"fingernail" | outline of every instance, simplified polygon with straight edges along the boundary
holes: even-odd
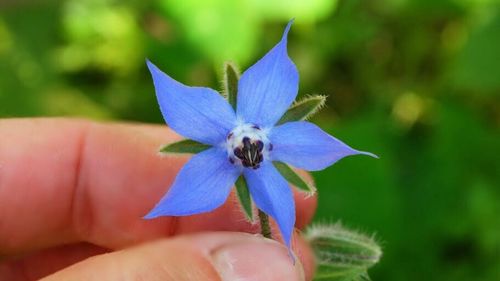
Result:
[[[294,263],[285,246],[269,239],[260,238],[256,237],[255,240],[226,245],[218,249],[213,255],[215,265],[223,281],[257,281],[268,280],[279,281],[283,280],[292,281],[299,281],[305,280],[304,271],[299,259]]]

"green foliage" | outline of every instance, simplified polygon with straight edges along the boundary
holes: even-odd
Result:
[[[336,137],[352,146],[382,156],[379,160],[356,156],[345,158],[326,170],[313,173],[319,193],[316,221],[341,220],[369,232],[374,232],[385,241],[384,258],[369,272],[373,280],[438,281],[464,281],[497,280],[500,266],[500,225],[497,221],[500,210],[500,160],[497,153],[500,136],[498,34],[500,13],[499,0],[418,0],[266,1],[260,0],[154,1],[69,0],[65,1],[9,1],[0,3],[0,117],[42,116],[76,116],[99,119],[163,123],[144,58],[148,58],[182,83],[218,88],[223,76],[220,66],[224,60],[233,60],[244,70],[258,59],[278,41],[287,21],[296,18],[289,39],[288,51],[300,72],[300,93],[324,92],[328,97],[324,109],[312,117],[313,121]]]
[[[187,139],[186,139],[163,146],[158,152],[166,154],[171,153],[184,153],[195,154],[203,151],[209,148],[210,148],[210,146],[205,144],[200,143],[193,140]]]
[[[242,64],[248,64],[251,58],[256,55],[259,48],[262,25],[267,20],[289,21],[292,17],[305,22],[313,22],[329,15],[336,7],[336,0],[310,0],[306,2],[301,0],[283,0],[273,1],[253,0],[239,1],[217,0],[204,1],[192,0],[183,0],[181,4],[175,1],[159,0],[158,4],[165,15],[177,22],[185,38],[202,53],[217,66],[228,60],[234,60]]]
[[[454,83],[457,87],[472,90],[476,89],[482,92],[496,95],[500,95],[500,80],[499,76],[500,70],[500,38],[499,34],[500,26],[500,14],[497,14],[488,19],[486,23],[480,24],[477,29],[472,32],[469,39],[457,56],[455,68],[452,74]]]

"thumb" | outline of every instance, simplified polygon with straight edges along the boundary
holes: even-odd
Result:
[[[240,233],[220,232],[218,233],[205,233],[162,240],[123,250],[90,258],[67,268],[43,279],[43,281],[72,280],[202,280],[212,281],[229,280],[268,280],[272,281],[289,280],[305,280],[305,276],[300,259],[294,264],[285,247],[277,242],[254,235]],[[308,253],[303,257],[311,257]],[[310,265],[312,261],[304,261]],[[303,244],[300,248],[306,248]]]

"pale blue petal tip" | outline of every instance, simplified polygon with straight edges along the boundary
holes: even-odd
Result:
[[[288,34],[292,24],[293,24],[295,19],[294,18],[290,20],[287,25],[285,29],[282,37],[282,41],[285,41],[286,42]]]
[[[293,252],[290,246],[288,246],[288,253],[290,257],[292,260],[293,265],[295,266],[296,262],[296,257]]]
[[[163,216],[167,216],[166,214],[162,214],[159,210],[158,212],[158,205],[157,205],[144,216],[143,215],[143,219],[152,219]]]
[[[260,209],[273,218],[278,225],[283,240],[290,252],[291,250],[291,240],[295,223],[295,207],[292,190],[287,182],[270,162],[264,162],[258,170],[246,170],[244,174],[247,181],[250,193],[254,202]]]
[[[358,154],[366,155],[374,158],[378,159],[381,158],[377,155],[369,152],[361,151],[357,151]]]
[[[145,60],[149,70],[150,70],[151,73],[154,69],[158,69],[157,68],[147,57]]]
[[[237,114],[239,116],[247,122],[257,124],[261,126],[268,127],[272,126],[280,119],[296,98],[298,92],[299,76],[296,66],[287,54],[287,36],[293,21],[290,21],[284,31],[283,36],[279,42],[261,59],[243,73],[238,83]]]
[[[175,80],[163,72],[149,60],[145,60],[152,77],[158,102],[163,116],[167,124],[175,131],[184,137],[203,143],[211,145],[219,144],[227,135],[230,130],[234,128],[234,124],[236,120],[235,112],[229,104],[219,93],[212,89],[203,87],[189,87]]]
[[[162,216],[185,216],[208,212],[217,208],[224,203],[229,195],[231,188],[241,172],[237,169],[227,160],[226,151],[218,148],[211,148],[193,156],[183,167],[176,177],[168,192],[152,210],[143,217],[146,219],[151,219]]]
[[[367,152],[355,150],[341,141],[329,135],[316,125],[306,121],[298,121],[294,122],[289,122],[273,128],[270,136],[270,140],[273,144],[274,148],[272,156],[274,160],[284,162],[298,168],[304,169],[310,171],[315,171],[322,170],[345,157],[355,155],[362,154],[377,158],[377,155]]]
[[[148,220],[153,219],[158,217],[158,215],[156,215],[153,213],[149,213],[141,218],[146,219]]]

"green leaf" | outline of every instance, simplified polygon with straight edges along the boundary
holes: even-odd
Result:
[[[236,193],[243,210],[247,218],[250,222],[253,222],[253,214],[252,203],[250,195],[246,181],[243,176],[240,176],[236,182],[235,184],[236,188]]]
[[[165,145],[160,149],[160,153],[186,153],[195,154],[203,151],[211,147],[210,146],[205,144],[204,144],[188,139],[181,141]]]
[[[310,117],[314,114],[320,109],[324,106],[326,100],[326,96],[320,95],[316,95],[305,98],[291,106],[278,122],[276,125],[282,124],[288,122],[305,120]]]
[[[224,81],[223,79],[224,87],[224,91],[226,94],[228,101],[235,111],[236,111],[237,99],[238,83],[239,77],[239,72],[236,67],[232,62],[226,62],[224,65]]]
[[[281,162],[273,162],[274,165],[278,170],[283,177],[290,183],[302,191],[306,192],[310,194],[314,194],[316,191],[315,187],[313,185],[309,184],[299,175],[291,168],[286,164]]]
[[[367,270],[379,261],[382,255],[382,251],[374,239],[354,231],[345,229],[340,223],[332,225],[316,225],[307,229],[305,236],[312,248],[315,255],[318,266],[316,275],[314,280],[354,281],[370,280]]]

